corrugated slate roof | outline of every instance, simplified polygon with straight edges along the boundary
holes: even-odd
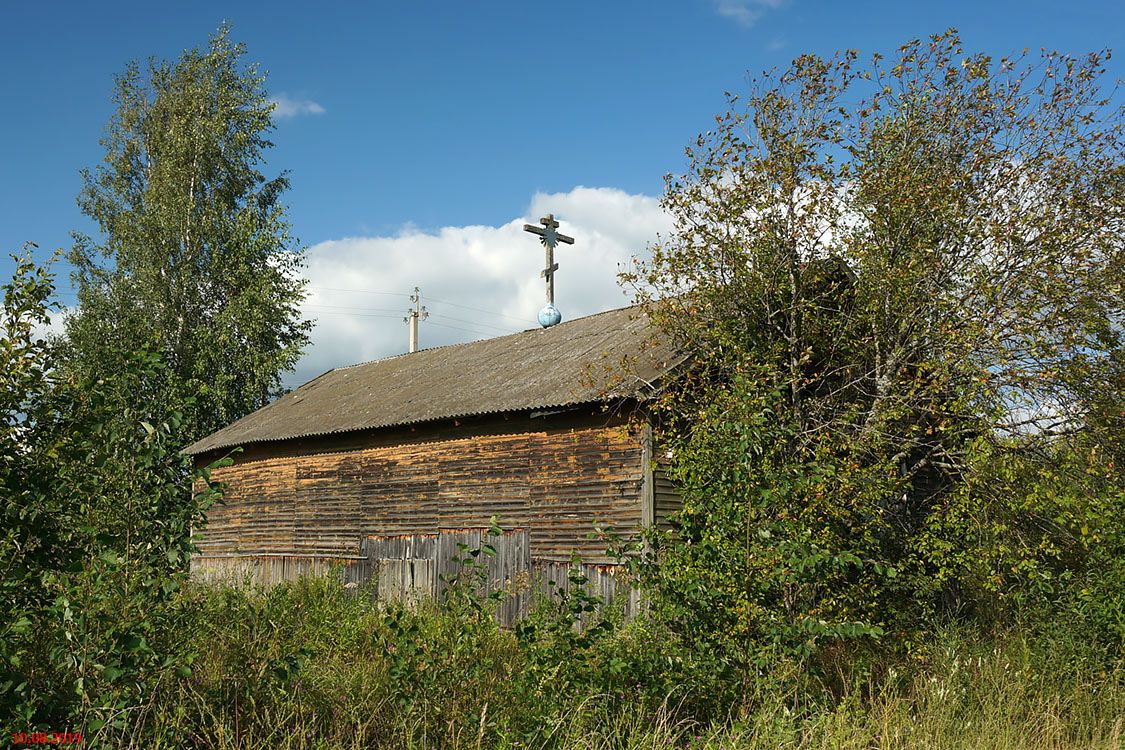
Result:
[[[543,329],[535,329],[487,340],[435,348],[331,370],[268,405],[186,448],[186,453],[195,454],[247,444],[371,429],[492,413],[561,407],[642,395],[654,381],[678,359],[669,346],[655,342],[654,329],[640,308],[629,307],[596,314]],[[627,377],[621,377],[623,360],[631,363]]]

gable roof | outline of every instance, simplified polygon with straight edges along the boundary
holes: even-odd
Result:
[[[639,307],[626,307],[577,319],[545,329],[534,329],[492,339],[435,348],[331,370],[264,407],[186,448],[185,453],[195,454],[242,445],[496,413],[560,407],[644,396],[663,372],[682,358],[654,336],[655,329]]]

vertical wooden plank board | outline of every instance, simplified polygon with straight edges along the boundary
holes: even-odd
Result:
[[[452,571],[452,559],[457,553],[457,538],[453,532],[439,531],[435,547],[435,592],[439,597],[446,591]]]
[[[379,600],[388,602],[393,600],[394,590],[394,584],[391,577],[393,573],[384,557],[377,560],[377,566],[378,596]]]
[[[654,494],[652,428],[650,424],[645,424],[641,437],[642,482],[640,492],[640,519],[642,527],[652,527],[656,522]]]
[[[434,569],[434,561],[431,559],[417,560],[419,575],[417,582],[417,591],[420,596],[429,597],[433,597],[435,592]]]
[[[481,549],[480,536],[480,529],[467,529],[462,532],[464,541],[462,543],[466,545],[466,549],[460,552],[460,557],[473,559],[470,552]],[[478,565],[487,565],[487,560],[480,559],[483,553],[479,551],[475,561]],[[463,569],[464,563],[459,568],[459,572]],[[485,569],[487,582],[487,567]]]
[[[520,548],[519,571],[520,578],[519,585],[522,589],[521,596],[517,613],[517,617],[525,616],[530,613],[532,582],[532,568],[530,552],[530,530],[524,530],[519,539]]]

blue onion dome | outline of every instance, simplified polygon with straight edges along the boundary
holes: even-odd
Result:
[[[556,325],[562,321],[562,316],[560,311],[552,304],[548,304],[538,312],[538,321],[543,328],[547,328]]]

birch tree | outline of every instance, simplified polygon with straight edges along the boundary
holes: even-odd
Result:
[[[289,182],[284,174],[268,178],[261,171],[270,143],[272,105],[256,66],[244,64],[244,46],[232,42],[223,26],[204,49],[187,49],[176,62],[151,60],[145,67],[131,62],[115,82],[114,112],[101,141],[106,153],[102,165],[82,172],[81,210],[99,226],[97,237],[78,235],[68,260],[74,265],[79,307],[66,323],[68,365],[83,376],[112,370],[120,357],[144,350],[161,355],[165,376],[145,395],[186,410],[186,437],[196,439],[267,403],[280,389],[280,373],[293,367],[308,339],[309,324],[303,321],[297,306],[303,297],[302,250],[291,235],[282,199]]]

